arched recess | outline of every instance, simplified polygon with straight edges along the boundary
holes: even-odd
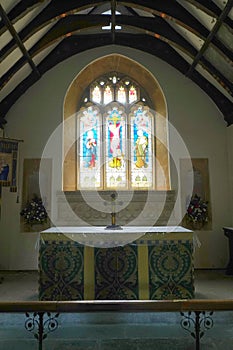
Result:
[[[157,163],[155,174],[156,178],[156,190],[171,190],[170,179],[170,166],[169,157],[168,134],[168,126],[166,101],[162,90],[154,76],[146,69],[142,65],[127,57],[119,54],[111,54],[95,60],[86,66],[74,79],[67,90],[64,102],[63,119],[64,123],[63,146],[63,150],[70,150],[63,155],[63,191],[77,191],[77,176],[76,131],[76,118],[69,118],[72,116],[76,116],[77,110],[84,92],[90,84],[100,76],[112,71],[127,75],[142,86],[152,101],[153,108],[156,113],[155,122],[156,127],[155,134],[156,164]]]

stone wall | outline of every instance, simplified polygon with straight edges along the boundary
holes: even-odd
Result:
[[[149,226],[162,225],[173,224],[177,224],[177,220],[174,213],[174,207],[176,199],[176,195],[175,191],[122,191],[118,191],[116,201],[115,199],[116,209],[116,222],[120,225],[140,225],[151,225]],[[57,192],[57,215],[56,226],[81,226],[87,224],[101,226],[105,226],[111,224],[111,214],[113,202],[111,196],[115,192],[111,191],[76,191],[72,192]]]

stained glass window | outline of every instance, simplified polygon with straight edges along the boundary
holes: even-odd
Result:
[[[153,124],[153,117],[150,112],[148,108],[140,105],[132,109],[131,116],[130,124],[131,130],[131,140],[132,144],[131,151],[131,186],[135,188],[153,188],[153,146],[152,142]]]
[[[79,189],[118,189],[147,189],[154,188],[154,165],[153,161],[154,147],[153,141],[154,121],[154,117],[149,108],[143,102],[138,103],[140,95],[140,87],[125,76],[119,76],[115,74],[102,77],[91,85],[89,104],[86,103],[86,107],[81,109],[78,114],[77,124],[78,138],[78,162],[77,181]],[[94,104],[98,102],[98,106]]]
[[[129,90],[129,103],[132,103],[136,101],[137,99],[137,92],[134,86],[131,86]]]
[[[79,159],[79,188],[100,188],[101,184],[100,163],[100,132],[101,118],[98,107],[93,106],[88,107],[88,108],[81,110],[78,116],[79,120],[79,148],[78,152],[80,156]]]
[[[125,115],[123,110],[120,105],[114,104],[111,109],[107,110],[106,121],[106,136],[105,140],[106,148],[106,176],[105,180],[107,188],[112,188],[121,187],[126,188],[126,166],[125,162],[126,146],[126,130]]]
[[[105,105],[113,101],[113,92],[110,86],[109,85],[107,86],[106,87],[104,91],[104,103]]]
[[[123,104],[127,103],[126,102],[126,92],[124,87],[122,86],[120,86],[117,92],[117,101]]]
[[[101,102],[101,91],[99,86],[95,86],[93,90],[92,91],[92,101],[100,104]]]

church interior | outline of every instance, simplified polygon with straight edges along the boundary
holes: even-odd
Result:
[[[203,349],[231,349],[233,316],[233,128],[233,0],[188,0],[166,1],[140,0],[120,1],[0,0],[1,72],[0,109],[0,320],[3,338],[0,342],[0,350],[8,347],[28,349],[37,348],[37,343],[21,330],[21,315],[10,313],[1,304],[5,301],[51,302],[102,301],[196,301],[200,299],[223,301],[215,320],[216,327],[203,337]],[[184,335],[178,326],[180,316],[168,307],[167,312],[125,314],[98,312],[87,314],[61,314],[59,321],[66,329],[49,334],[43,345],[51,349],[109,349],[113,347],[140,350],[147,343],[147,349],[192,349],[194,337],[198,348],[199,336]],[[81,322],[81,335],[77,335],[74,328]]]

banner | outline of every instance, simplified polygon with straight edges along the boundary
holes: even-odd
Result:
[[[17,191],[17,173],[18,173],[17,169],[18,163],[17,165],[18,159],[18,143],[22,140],[17,140],[5,138],[0,138],[0,215],[1,213],[1,201],[2,187],[5,186],[10,187],[10,191],[15,192]]]

